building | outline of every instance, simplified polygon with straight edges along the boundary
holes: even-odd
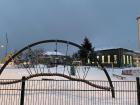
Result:
[[[140,66],[140,53],[132,51],[133,50],[130,50],[122,48],[113,48],[111,49],[105,49],[97,50],[95,51],[96,55],[96,56],[101,62],[105,67],[134,67],[138,66],[136,67]]]
[[[45,52],[44,54],[39,57],[41,62],[45,63],[46,64],[51,66],[58,65],[64,65],[70,63],[71,60],[70,57],[63,54],[59,52]]]
[[[97,50],[95,51],[96,55],[96,56],[101,62],[104,66],[109,67],[140,67],[140,16],[137,17],[138,31],[138,36],[139,48],[139,52],[135,52],[132,50],[127,49],[123,48],[119,48],[105,49]]]

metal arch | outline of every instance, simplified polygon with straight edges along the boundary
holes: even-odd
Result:
[[[69,41],[63,40],[57,40],[53,39],[55,40],[46,40],[40,41],[30,44],[26,46],[20,50],[6,61],[4,65],[1,67],[0,72],[0,76],[1,74],[5,68],[9,63],[9,62],[13,61],[11,60],[13,59],[19,54],[25,50],[31,47],[41,44],[45,43],[49,43],[56,42],[69,44],[79,48],[80,49],[82,49],[87,50],[85,49],[81,46],[75,43]],[[98,63],[101,67],[105,74],[109,82],[111,89],[112,93],[112,97],[115,97],[114,88],[110,77],[107,71],[99,60],[94,56],[94,58]]]
[[[45,43],[49,43],[56,42],[56,41],[60,43],[66,43],[67,45],[67,43],[74,46],[80,48],[78,49],[83,49],[81,46],[75,43],[69,41],[61,40],[42,40],[44,41],[39,41],[26,46],[26,47],[23,48],[16,53],[8,59],[5,63],[1,68],[0,71],[0,76],[1,74],[5,68],[9,63],[9,62],[13,61],[11,60],[13,59],[19,54],[27,49],[37,45]]]

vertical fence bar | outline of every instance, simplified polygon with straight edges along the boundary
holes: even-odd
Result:
[[[138,105],[140,105],[140,82],[139,77],[136,77],[137,87],[137,97]]]
[[[21,92],[20,105],[24,105],[24,98],[25,86],[25,77],[22,77],[22,83]]]

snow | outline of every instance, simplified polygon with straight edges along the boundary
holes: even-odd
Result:
[[[75,72],[80,74],[80,78],[83,78],[84,74],[84,72],[82,71],[86,70],[84,69],[89,70],[89,71],[86,78],[88,80],[107,80],[107,78],[103,70],[100,69],[95,67],[83,67],[81,66],[76,68],[78,72]],[[112,81],[121,81],[123,80],[121,78],[118,78],[114,76],[114,74],[119,76],[126,77],[123,79],[125,81],[129,80],[127,81],[135,81],[136,79],[136,77],[140,77],[140,75],[139,75],[136,73],[134,73],[138,75],[131,75],[133,76],[126,75],[122,75],[122,70],[130,70],[128,69],[135,70],[140,70],[140,68],[107,68],[107,70],[110,76]],[[11,68],[6,68],[2,73],[0,77],[0,79],[21,79],[23,75],[24,76],[28,76],[29,75],[27,71],[27,70],[20,68],[20,69],[16,67],[17,68],[13,68],[13,67]],[[70,69],[70,67],[68,66],[64,68],[64,66],[59,66],[56,68],[57,67],[47,68],[45,67],[43,70],[44,65],[38,65],[38,69],[37,67],[38,72],[43,72],[47,73],[49,69],[49,71],[53,72],[51,73],[55,73],[57,68],[57,72],[59,73],[63,73],[63,72],[65,68],[65,73],[67,76]],[[34,75],[35,73],[33,68],[32,68],[29,69],[31,70]],[[55,78],[58,79],[62,79],[64,78],[56,77]],[[52,78],[54,79],[54,77],[51,77]],[[41,71],[40,69],[41,67]]]
[[[63,56],[65,55],[60,52],[50,51],[48,51],[43,54],[45,55],[58,55]]]
[[[136,105],[137,100],[136,93],[137,92],[116,92],[116,98],[114,99],[112,98],[110,90],[109,92],[105,91],[55,91],[55,89],[60,89],[64,90],[66,89],[70,89],[77,90],[75,89],[86,90],[98,90],[84,83],[73,81],[66,82],[62,81],[43,81],[40,79],[45,78],[49,78],[59,80],[63,79],[65,78],[55,77],[40,77],[38,78],[33,78],[38,80],[34,81],[27,81],[26,84],[26,89],[49,89],[51,90],[46,90],[40,91],[42,90],[34,91],[30,91],[26,90],[25,97],[25,105]],[[1,95],[0,101],[1,105],[19,105],[20,101],[20,91],[18,90],[9,90],[11,91],[4,90],[0,90],[0,97]],[[24,76],[28,76],[28,72],[24,69],[12,68],[6,68],[0,77],[0,79],[20,79],[24,74]],[[88,68],[88,67],[85,69],[89,69],[89,72],[86,78],[88,80],[100,80],[107,81],[107,79],[103,71],[97,68],[93,67]],[[125,81],[129,80],[131,81],[135,81],[135,76],[124,76],[127,77],[123,80],[119,78],[114,77],[113,74],[117,75],[122,76],[121,74],[123,69],[131,69],[129,68],[108,68],[107,70],[113,82],[114,81]],[[114,86],[116,90],[120,90],[122,91],[125,87],[125,91],[130,89],[129,83],[125,82],[125,85],[124,83],[116,84],[115,82]],[[18,84],[6,85],[1,85],[0,89],[11,88],[13,85],[13,88],[19,88],[20,90],[21,85],[19,82]],[[44,72],[49,72],[47,71],[56,72],[56,67],[53,67],[48,69],[46,68],[45,67]],[[81,72],[86,68],[84,67],[80,66],[76,68],[78,69],[81,76],[82,77],[83,76],[83,72]],[[62,73],[64,68],[64,66],[58,66],[57,68],[57,72]],[[131,82],[131,90],[135,90],[136,88],[135,82]],[[68,74],[68,71],[71,67],[66,67],[65,70],[65,74],[69,75]],[[38,72],[42,72],[44,71],[39,71],[39,68],[43,68],[43,65],[38,65]],[[32,67],[31,69],[32,73],[34,73],[34,69]],[[102,82],[102,85],[107,85],[107,83],[103,84]],[[137,69],[135,68],[130,68],[133,69]],[[98,82],[95,83],[98,84]]]
[[[119,49],[121,47],[105,47],[103,48],[95,48],[95,51],[106,50],[115,49]]]

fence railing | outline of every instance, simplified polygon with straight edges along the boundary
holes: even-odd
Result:
[[[140,105],[139,102],[140,89],[139,85],[140,86],[138,79],[137,78],[137,82],[135,81],[113,81],[113,85],[115,89],[115,98],[112,98],[111,92],[95,88],[81,82],[65,80],[32,80],[24,81],[21,83],[12,84],[6,85],[0,85],[0,104],[3,105]],[[102,86],[109,86],[108,81],[100,81],[94,80],[90,82],[92,82],[96,84],[98,84]],[[8,80],[0,80],[1,81],[10,81]],[[25,82],[25,84],[22,83]],[[24,85],[25,87],[22,86]]]

